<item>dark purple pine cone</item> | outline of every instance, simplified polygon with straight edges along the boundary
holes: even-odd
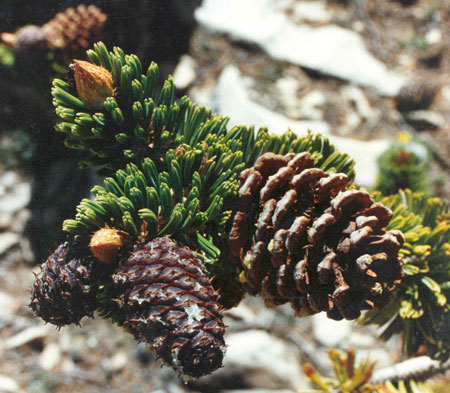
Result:
[[[101,270],[108,270],[107,266],[96,260],[93,256],[81,257],[74,243],[66,242],[58,247],[41,266],[41,272],[37,274],[31,289],[31,299],[30,306],[33,311],[45,321],[53,324],[59,327],[73,323],[77,324],[85,316],[91,316],[97,307],[97,296],[99,280]]]
[[[127,260],[123,261],[113,276],[117,297],[116,301],[125,316],[124,326],[139,341],[147,343],[159,356],[162,360],[171,366],[180,374],[197,377],[211,373],[221,366],[225,349],[224,338],[225,326],[222,321],[221,308],[218,302],[218,295],[211,285],[209,277],[205,274],[203,264],[190,249],[178,245],[172,240],[166,237],[153,240],[139,247]]]
[[[311,314],[325,310],[329,317],[336,319],[356,319],[362,310],[382,307],[387,304],[389,294],[401,282],[402,270],[397,254],[403,243],[403,235],[398,231],[385,232],[385,228],[392,216],[390,210],[372,200],[367,192],[355,190],[346,190],[349,178],[344,174],[329,173],[314,167],[314,158],[308,153],[280,155],[266,153],[257,160],[255,165],[242,173],[238,207],[231,224],[228,254],[240,272],[240,279],[247,291],[254,294],[262,293],[267,303],[275,305],[290,302],[299,315]]]

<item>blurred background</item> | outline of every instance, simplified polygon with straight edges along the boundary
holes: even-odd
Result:
[[[109,48],[117,44],[127,53],[137,53],[145,67],[153,60],[160,65],[162,80],[172,73],[180,97],[185,94],[216,112],[230,117],[229,125],[246,124],[268,127],[271,132],[282,133],[289,128],[303,136],[310,130],[330,137],[331,142],[356,159],[357,183],[388,196],[403,187],[448,199],[450,194],[450,1],[437,0],[178,0],[53,1],[2,0],[0,12],[0,392],[137,392],[296,392],[309,386],[300,366],[307,361],[328,376],[332,367],[328,355],[329,348],[357,348],[357,358],[371,357],[381,369],[402,360],[399,340],[379,342],[376,330],[345,321],[334,322],[321,315],[296,320],[290,307],[266,309],[257,298],[243,300],[240,306],[226,313],[228,351],[224,368],[210,376],[186,384],[169,368],[160,368],[160,363],[128,334],[103,319],[83,320],[80,327],[67,327],[58,331],[36,319],[28,308],[30,284],[40,264],[62,239],[61,220],[73,217],[79,200],[87,196],[95,180],[91,171],[77,169],[78,153],[65,148],[61,137],[52,129],[56,121],[50,91],[52,78],[71,78],[67,68],[73,58],[82,59],[87,48],[101,38]],[[435,380],[435,392],[445,392],[445,376]]]

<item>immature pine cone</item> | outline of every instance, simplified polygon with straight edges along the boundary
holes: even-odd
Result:
[[[41,266],[41,272],[37,275],[31,289],[31,301],[30,306],[36,314],[44,320],[59,327],[73,323],[77,324],[85,316],[91,316],[97,307],[96,295],[98,290],[98,281],[101,274],[102,264],[93,257],[80,258],[74,244],[70,242],[64,242],[56,250]]]
[[[58,13],[54,18],[42,26],[31,25],[25,26],[14,33],[0,33],[0,40],[14,50],[20,56],[27,59],[32,59],[37,56],[46,53],[49,49],[60,50],[68,62],[76,55],[83,52],[100,38],[107,16],[98,7],[91,5],[87,7],[84,5],[79,5],[76,9],[70,8],[63,12]]]
[[[25,58],[32,58],[48,50],[48,44],[43,29],[38,26],[32,25],[28,25],[18,30],[15,34],[14,46],[13,47],[16,54]]]
[[[403,235],[398,231],[384,231],[392,215],[390,210],[372,200],[367,192],[354,190],[345,191],[348,181],[346,174],[328,173],[314,167],[314,158],[308,153],[280,155],[266,153],[258,159],[254,166],[241,173],[238,208],[233,218],[229,238],[231,260],[235,262],[240,272],[240,279],[247,291],[255,294],[261,292],[267,303],[275,305],[290,302],[299,315],[310,314],[325,310],[332,319],[356,319],[362,310],[387,305],[388,295],[401,281],[402,271],[397,254],[403,243]]]
[[[99,39],[105,22],[107,17],[98,7],[91,5],[87,7],[84,5],[79,5],[76,9],[69,8],[63,12],[58,13],[54,18],[42,26],[50,46],[55,49],[59,49],[70,57],[71,54],[82,52]]]
[[[167,363],[181,374],[198,377],[212,372],[221,366],[225,348],[224,339],[225,326],[222,321],[221,308],[217,301],[218,296],[204,271],[203,264],[192,251],[185,247],[181,247],[167,237],[157,238],[142,246],[120,265],[113,276],[117,297],[116,301],[125,316],[124,326],[140,341],[147,343]]]

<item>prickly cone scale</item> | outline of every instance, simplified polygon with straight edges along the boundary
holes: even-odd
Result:
[[[115,301],[124,315],[124,326],[138,341],[145,342],[166,363],[171,366],[180,374],[197,377],[211,373],[221,366],[225,348],[224,339],[225,326],[222,320],[222,309],[218,302],[218,295],[212,286],[209,278],[205,273],[202,261],[189,248],[180,246],[174,241],[166,237],[160,237],[140,246],[129,258],[123,261],[113,275],[114,290],[117,295]]]

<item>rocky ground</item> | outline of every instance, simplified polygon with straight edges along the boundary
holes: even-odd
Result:
[[[175,74],[175,79],[195,100],[209,105],[231,118],[231,124],[254,124],[268,127],[273,132],[283,132],[289,127],[303,135],[307,129],[335,136],[331,139],[341,150],[348,151],[357,161],[358,183],[371,187],[376,176],[376,158],[401,131],[406,131],[429,148],[433,157],[430,176],[439,195],[446,197],[450,194],[449,172],[450,164],[450,82],[450,3],[437,1],[419,1],[408,7],[395,0],[355,1],[301,1],[285,0],[274,3],[267,0],[229,1],[224,6],[222,1],[209,0],[195,13],[199,26],[192,39],[190,55],[183,57]],[[371,142],[366,144],[358,143],[354,140]]]
[[[450,164],[450,3],[443,1],[417,1],[409,7],[396,0],[353,1],[337,0],[332,1],[206,0],[195,15],[199,26],[192,37],[190,52],[181,58],[174,75],[181,94],[186,92],[196,101],[211,106],[218,112],[230,116],[230,124],[254,124],[267,127],[274,132],[283,132],[289,127],[303,134],[308,128],[330,136],[332,141],[357,159],[358,181],[368,187],[373,186],[376,175],[376,158],[401,131],[408,131],[428,146],[433,156],[431,176],[439,196],[450,196],[449,168]],[[329,347],[357,348],[360,358],[370,355],[380,369],[402,360],[398,339],[385,344],[376,339],[377,331],[347,322],[333,322],[320,315],[295,320],[289,307],[267,309],[255,298],[247,299],[238,307],[226,313],[228,349],[224,367],[212,375],[197,381],[184,382],[170,369],[161,366],[155,357],[123,330],[100,318],[82,320],[80,327],[68,327],[57,330],[35,318],[28,307],[29,297],[28,290],[38,269],[23,230],[31,214],[27,208],[31,192],[30,181],[15,171],[1,169],[0,178],[0,392],[50,393],[187,392],[296,392],[309,386],[300,368],[306,360],[326,374],[330,374]]]

